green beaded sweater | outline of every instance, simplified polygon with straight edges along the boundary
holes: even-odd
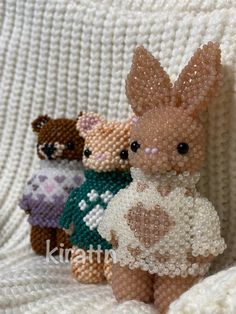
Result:
[[[70,240],[72,244],[84,249],[89,249],[91,244],[93,249],[97,249],[99,244],[102,250],[109,249],[111,248],[111,244],[101,237],[97,230],[98,225],[102,219],[103,215],[108,203],[119,190],[125,188],[132,180],[129,172],[112,171],[110,172],[96,172],[92,170],[85,170],[85,181],[82,185],[71,192],[67,201],[63,212],[60,218],[60,224],[62,228],[69,229],[72,224],[73,228],[73,231],[70,237]]]

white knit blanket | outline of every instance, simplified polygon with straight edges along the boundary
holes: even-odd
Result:
[[[23,212],[17,208],[18,199],[22,192],[27,179],[32,173],[37,161],[35,150],[35,140],[29,123],[40,114],[47,113],[53,117],[74,116],[81,110],[91,110],[98,111],[109,118],[124,118],[128,116],[129,110],[124,90],[125,78],[130,66],[133,48],[138,44],[143,44],[157,57],[174,80],[198,46],[210,40],[220,42],[224,67],[224,84],[218,97],[210,107],[206,120],[208,127],[208,159],[202,174],[200,189],[215,205],[222,222],[222,233],[229,247],[224,255],[217,259],[213,270],[218,271],[231,264],[236,258],[236,84],[236,0],[80,0],[0,0],[0,313],[151,313],[155,310],[150,306],[134,302],[128,302],[118,305],[113,298],[110,287],[80,285],[71,278],[67,265],[57,265],[47,264],[44,258],[34,255],[29,247],[29,227]],[[170,313],[224,313],[231,314],[236,313],[236,269],[232,268],[208,278],[185,294],[171,306]]]

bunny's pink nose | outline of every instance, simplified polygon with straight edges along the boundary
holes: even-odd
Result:
[[[99,161],[104,161],[106,158],[106,154],[104,153],[100,153],[96,155],[96,159]]]
[[[158,152],[158,148],[154,147],[155,148],[148,147],[146,148],[145,149],[145,153],[149,155],[156,154]]]

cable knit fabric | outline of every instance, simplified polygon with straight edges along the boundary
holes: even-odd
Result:
[[[60,218],[60,226],[68,230],[71,224],[73,231],[70,237],[70,240],[72,244],[87,250],[90,249],[90,244],[96,250],[100,244],[101,250],[110,249],[111,245],[101,237],[97,231],[97,227],[102,219],[108,203],[115,194],[121,189],[125,188],[131,181],[131,177],[129,172],[125,172],[123,173],[119,171],[103,172],[99,173],[88,169],[85,173],[85,181],[82,186],[73,190],[70,194],[61,217]]]
[[[93,286],[81,285],[71,279],[68,266],[47,264],[44,258],[34,255],[29,247],[29,230],[24,213],[16,208],[28,177],[32,175],[38,159],[35,153],[35,140],[29,124],[37,115],[46,113],[54,117],[66,116],[70,118],[76,116],[82,110],[99,112],[110,119],[128,117],[129,109],[124,89],[125,81],[132,60],[133,50],[137,45],[143,45],[158,57],[173,81],[197,48],[210,40],[219,42],[221,46],[224,80],[222,88],[205,118],[208,129],[208,158],[199,185],[202,193],[208,197],[215,206],[221,220],[222,232],[228,247],[224,253],[216,259],[213,269],[215,271],[233,263],[236,258],[235,224],[236,218],[236,174],[235,159],[236,143],[236,86],[236,43],[235,39],[236,19],[236,5],[234,0],[188,0],[184,1],[170,0],[163,1],[147,0],[16,0],[0,1],[0,143],[1,147],[0,170],[0,202],[1,206],[0,223],[0,309],[13,313],[50,313],[54,312],[77,313],[79,308],[80,313],[153,313],[153,308],[137,302],[127,302],[117,305],[108,286]],[[236,312],[236,269],[231,268],[205,280],[185,294],[170,307],[170,313],[223,313],[232,314]]]

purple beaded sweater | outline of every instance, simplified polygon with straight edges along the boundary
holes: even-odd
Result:
[[[59,227],[59,218],[69,194],[73,189],[81,185],[84,180],[83,167],[81,162],[63,160],[57,161],[41,160],[39,170],[35,172],[28,182],[22,197],[20,200],[19,206],[29,214],[28,222],[32,225],[37,225],[41,227],[50,227],[55,228]]]

